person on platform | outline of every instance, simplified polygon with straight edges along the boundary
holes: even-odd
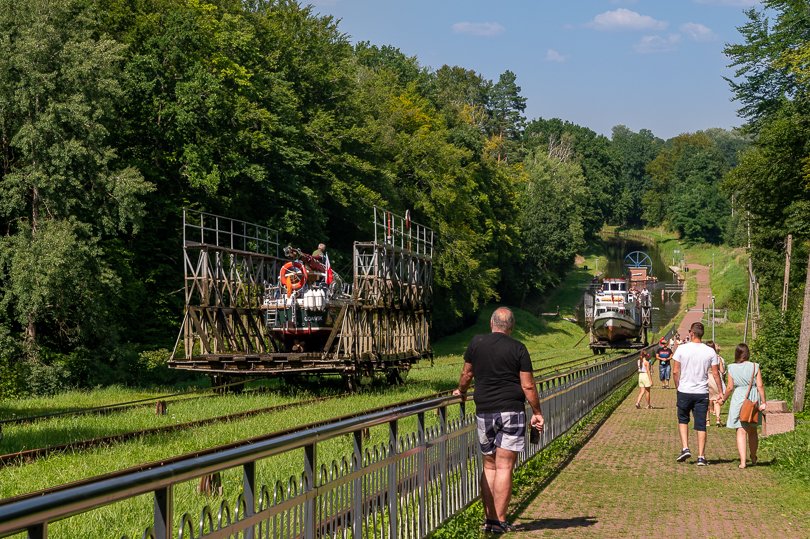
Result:
[[[651,366],[649,353],[645,350],[642,350],[637,360],[637,366],[639,378],[638,384],[639,388],[639,393],[635,405],[636,409],[641,408],[641,399],[645,397],[646,403],[645,409],[651,409],[651,395],[650,391],[652,384]]]
[[[530,427],[543,431],[544,421],[534,380],[532,363],[526,346],[511,336],[515,321],[512,311],[505,307],[499,307],[493,312],[490,322],[491,333],[474,336],[466,350],[458,387],[453,393],[464,398],[473,380],[475,384],[474,400],[476,407],[477,430],[480,448],[483,455],[483,471],[481,479],[481,492],[485,515],[484,531],[490,533],[502,533],[516,529],[506,519],[506,513],[511,496],[513,469],[519,453],[524,450],[526,430],[526,417],[525,406],[527,400],[532,410]]]
[[[691,412],[694,420],[694,429],[697,433],[698,452],[697,465],[704,466],[708,464],[705,457],[706,435],[706,421],[709,399],[708,376],[714,377],[717,387],[721,386],[717,356],[714,350],[701,342],[705,329],[701,322],[695,322],[690,326],[689,337],[690,341],[678,346],[673,355],[673,377],[677,395],[677,412],[679,433],[682,449],[676,460],[681,463],[692,456],[688,443],[688,427]]]
[[[312,253],[312,257],[319,261],[323,263],[325,258],[326,252],[326,245],[323,243],[319,243],[317,249]]]
[[[659,377],[662,389],[669,389],[671,374],[671,361],[673,352],[667,342],[666,338],[662,338],[659,342],[659,348],[656,353],[656,357],[659,362]]]
[[[736,438],[740,461],[739,468],[746,469],[746,438],[752,466],[757,464],[758,437],[757,427],[762,421],[762,413],[766,411],[766,399],[760,366],[750,361],[750,348],[744,343],[740,343],[735,350],[735,362],[728,366],[725,392],[721,397],[721,404],[731,396],[731,400],[726,427],[736,429]],[[740,422],[740,410],[746,397],[757,403],[760,411],[757,423]],[[751,386],[750,393],[746,394]]]

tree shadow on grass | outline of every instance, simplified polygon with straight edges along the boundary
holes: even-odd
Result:
[[[569,518],[543,518],[521,523],[520,527],[520,531],[555,530],[574,528],[583,528],[595,525],[598,521],[595,517],[589,516],[581,516]]]

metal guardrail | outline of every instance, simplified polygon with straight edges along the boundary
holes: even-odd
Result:
[[[142,532],[143,539],[253,537],[314,539],[321,536],[364,538],[422,538],[477,499],[482,462],[476,436],[475,416],[458,397],[438,397],[295,432],[282,434],[254,443],[80,485],[68,485],[37,497],[29,497],[0,506],[0,536],[23,532],[30,538],[47,538],[50,523],[144,494],[153,496],[152,525]],[[635,353],[536,381],[547,425],[538,444],[530,444],[526,433],[526,448],[517,459],[521,465],[576,423],[636,371]],[[178,518],[175,514],[174,488],[181,484],[210,474],[235,470],[241,472],[241,491],[230,503],[223,501],[216,512],[206,505],[196,521],[188,512]],[[257,470],[266,459],[294,451],[303,452],[303,472],[293,480],[263,486]],[[351,439],[349,452],[327,464],[318,460],[319,447],[347,434]],[[368,429],[387,425],[388,442],[364,447],[364,434]],[[415,424],[415,429],[402,433],[400,427]]]

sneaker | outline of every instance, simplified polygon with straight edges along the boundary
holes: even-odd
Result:
[[[703,457],[698,457],[697,462],[697,466],[707,466],[708,464],[707,460]]]
[[[487,519],[483,527],[483,531],[486,533],[501,534],[509,532],[516,531],[517,527],[514,525],[505,521],[497,521]]]
[[[688,448],[684,448],[680,454],[677,458],[677,462],[682,462],[692,456],[690,451]]]

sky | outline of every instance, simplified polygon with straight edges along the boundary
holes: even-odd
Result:
[[[415,56],[421,65],[435,70],[446,64],[472,69],[493,82],[507,69],[515,73],[523,96],[527,99],[526,118],[560,118],[609,136],[614,125],[624,125],[635,131],[647,128],[662,139],[715,127],[730,129],[742,124],[725,77],[734,76],[723,50],[725,44],[742,42],[737,28],[746,22],[745,10],[759,6],[758,0],[302,0],[312,5],[315,12],[339,18],[339,28],[354,43],[361,41],[396,47],[409,56]]]

